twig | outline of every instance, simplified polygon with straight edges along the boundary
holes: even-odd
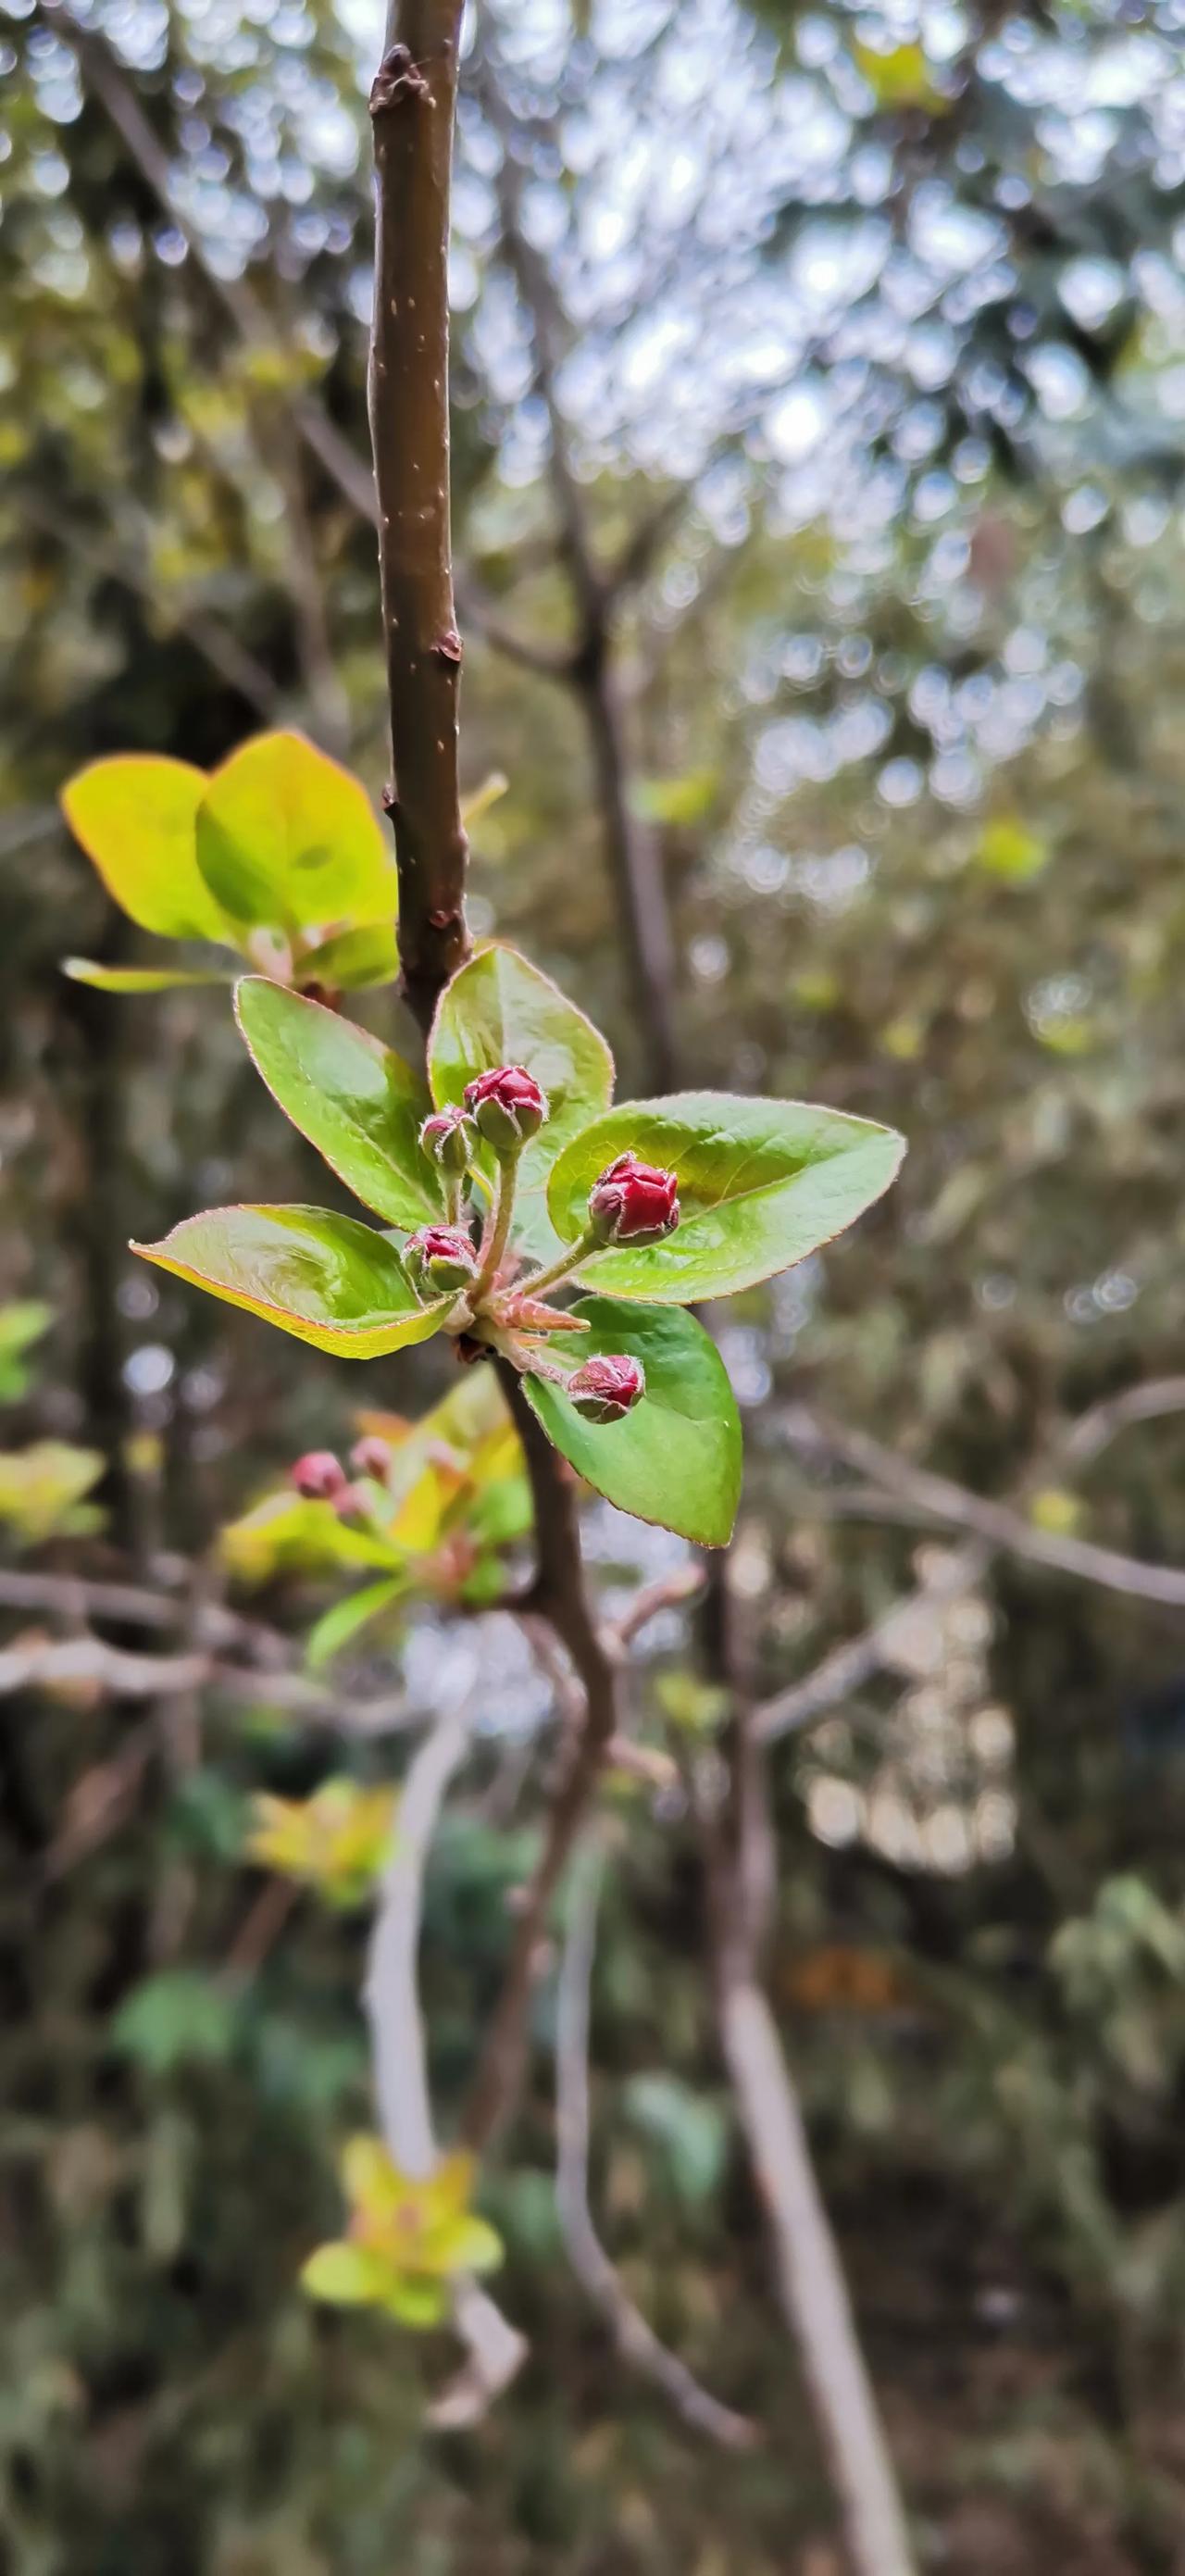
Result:
[[[913,2576],[915,2567],[896,2484],[855,2325],[843,2271],[815,2176],[801,2113],[766,1997],[752,1978],[736,1973],[725,1978],[720,2001],[721,2041],[759,2181],[776,2254],[781,2302],[797,2340],[802,2364],[844,2512],[844,2527],[857,2576]]]
[[[1066,1461],[1080,1466],[1093,1460],[1116,1435],[1129,1426],[1185,1410],[1185,1375],[1146,1381],[1099,1402],[1075,1420],[1060,1447],[1060,1455]]]
[[[371,2029],[376,2101],[381,2129],[394,2163],[411,2176],[428,2176],[437,2162],[418,1983],[418,1959],[424,1873],[444,1794],[466,1751],[470,1739],[469,1711],[460,1707],[443,1717],[412,1760],[405,1781],[391,1856],[384,1877],[372,1937],[364,1999]],[[478,2284],[468,2280],[455,2285],[453,2319],[470,2355],[466,2367],[429,2412],[438,2429],[457,2429],[476,2420],[516,2373],[526,2355],[526,2343]]]
[[[905,1612],[917,1602],[933,1604],[959,1595],[975,1582],[987,1561],[987,1550],[973,1543],[955,1552],[935,1575],[900,1598],[864,1631],[829,1652],[808,1675],[756,1706],[748,1720],[753,1741],[762,1747],[803,1729],[839,1701],[850,1696],[883,1667],[891,1654],[893,1637]]]
[[[946,1478],[914,1465],[867,1434],[832,1423],[801,1407],[792,1407],[783,1417],[783,1428],[803,1449],[843,1461],[940,1521],[969,1530],[996,1549],[1123,1594],[1177,1608],[1185,1608],[1185,1571],[1152,1565],[1095,1543],[1043,1530],[1009,1506],[977,1496]]]
[[[752,2449],[761,2438],[757,2426],[716,2400],[660,2340],[629,2297],[595,2230],[588,2199],[589,2096],[588,2055],[590,1989],[595,1947],[602,1864],[601,1853],[591,1844],[575,1871],[568,1930],[559,1977],[556,2038],[557,2114],[557,2207],[564,2240],[574,2271],[609,2327],[622,2358],[653,2382],[692,2429],[730,2450]]]
[[[377,189],[375,293],[369,376],[370,417],[379,516],[382,599],[392,746],[392,811],[400,885],[400,944],[404,990],[421,1027],[427,1029],[440,989],[468,952],[463,900],[467,844],[460,811],[457,735],[461,642],[456,632],[451,563],[448,395],[449,336],[447,274],[452,138],[462,0],[390,0],[384,59],[371,90]]]
[[[815,2420],[840,2502],[853,2576],[916,2576],[904,2514],[871,2382],[860,2345],[842,2265],[816,2179],[802,2115],[758,1970],[775,1892],[769,1864],[771,1835],[766,1761],[740,1720],[734,1729],[732,1848],[726,1820],[701,1797],[698,1802],[708,1870],[709,1917],[721,2044],[771,2236],[781,2305],[795,2341]]]
[[[502,1989],[486,2036],[462,2126],[467,2142],[478,2152],[497,2134],[517,2100],[525,2064],[528,2018],[550,1904],[593,1793],[607,1749],[618,1732],[616,1673],[590,1611],[581,1562],[575,1490],[559,1473],[555,1455],[522,1392],[517,1373],[498,1362],[509,1408],[522,1441],[535,1509],[537,1568],[534,1602],[565,1648],[583,1693],[583,1711],[545,1821],[543,1846],[522,1904]]]
[[[667,1609],[687,1604],[702,1591],[706,1579],[704,1566],[698,1562],[690,1562],[640,1589],[607,1633],[611,1649],[621,1654],[653,1619]]]
[[[237,1665],[196,1647],[171,1656],[154,1656],[112,1646],[88,1632],[65,1639],[25,1636],[0,1651],[0,1697],[27,1688],[91,1687],[128,1699],[158,1698],[171,1701],[208,1686],[241,1701],[266,1700],[314,1723],[328,1724],[347,1734],[369,1737],[408,1730],[423,1723],[423,1714],[401,1693],[384,1693],[360,1700],[333,1691],[290,1666],[278,1667],[273,1656],[291,1651],[278,1633],[249,1623],[215,1605],[204,1604],[193,1613],[193,1632],[232,1633],[248,1646],[258,1642],[266,1651],[258,1666]],[[186,1603],[121,1585],[93,1584],[64,1577],[0,1574],[0,1607],[46,1610],[73,1621],[91,1614],[156,1629],[185,1620]]]

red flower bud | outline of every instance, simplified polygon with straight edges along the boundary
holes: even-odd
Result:
[[[410,1236],[404,1248],[404,1264],[416,1288],[440,1292],[463,1289],[476,1275],[478,1264],[474,1247],[468,1235],[460,1228],[430,1226]]]
[[[548,1114],[547,1098],[534,1078],[521,1066],[508,1066],[490,1070],[466,1085],[464,1101],[481,1134],[500,1153],[514,1152],[538,1131]]]
[[[591,1423],[605,1424],[622,1420],[645,1393],[645,1376],[641,1363],[629,1355],[605,1355],[592,1358],[577,1369],[567,1381],[566,1393],[580,1415]]]
[[[680,1213],[675,1172],[646,1164],[630,1151],[616,1159],[596,1180],[588,1201],[590,1225],[599,1242],[642,1244],[661,1240],[678,1226]]]
[[[420,1146],[442,1170],[454,1177],[463,1176],[473,1158],[477,1140],[474,1123],[458,1105],[432,1114],[421,1126],[419,1136]]]
[[[290,1482],[302,1498],[331,1500],[344,1490],[347,1481],[344,1469],[335,1455],[327,1451],[304,1453],[290,1469]]]
[[[350,1452],[350,1464],[356,1473],[381,1484],[385,1483],[393,1454],[390,1444],[379,1435],[369,1434],[359,1439]]]

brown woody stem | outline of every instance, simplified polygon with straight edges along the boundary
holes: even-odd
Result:
[[[447,267],[452,142],[463,0],[390,0],[385,55],[371,91],[377,188],[375,291],[369,382],[392,747],[392,814],[400,890],[400,942],[404,991],[420,1026],[427,1029],[440,989],[469,953],[463,901],[467,843],[459,806],[458,710],[461,646],[456,630],[451,565],[448,387],[449,341]]]

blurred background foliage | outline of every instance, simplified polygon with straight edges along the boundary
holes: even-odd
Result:
[[[729,1581],[754,1689],[776,1691],[923,1581],[886,1665],[775,1758],[780,1903],[771,1979],[926,2567],[1107,2576],[1185,2568],[1185,1872],[1181,1860],[1185,1683],[1180,1611],[981,1547],[952,1589],[936,1523],[802,1442],[804,1401],[1056,1532],[1176,1565],[1185,1551],[1185,1428],[1167,1412],[1086,1455],[1069,1428],[1089,1407],[1181,1366],[1185,587],[1185,92],[1179,0],[869,0],[483,0],[471,37],[457,147],[455,463],[467,784],[510,779],[476,829],[473,921],[526,945],[606,1027],[636,1088],[653,1060],[615,923],[614,833],[587,659],[551,670],[588,625],[569,513],[614,591],[600,630],[618,694],[609,770],[670,902],[677,1056],[703,1081],[817,1097],[900,1124],[912,1147],[901,1186],[851,1240],[728,1310],[721,1342],[749,1417],[749,1476]],[[212,1692],[150,1706],[63,1679],[3,1701],[0,2567],[20,2576],[544,2576],[838,2574],[833,2508],[778,2320],[710,2026],[696,1852],[676,1795],[620,1785],[595,1985],[594,2198],[624,2280],[661,2333],[772,2437],[750,2461],[720,2463],[625,2375],[565,2267],[552,2199],[551,1988],[540,1992],[531,2098],[484,2191],[533,2358],[502,2410],[461,2440],[421,2430],[434,2346],[300,2301],[299,2264],[339,2224],[336,2147],[366,2115],[361,1918],[302,1899],[270,1925],[244,1848],[253,1795],[304,1796],[344,1762],[332,1729]],[[299,723],[380,790],[385,752],[363,395],[371,243],[365,97],[379,11],[330,0],[6,0],[0,12],[0,628],[3,1521],[24,1566],[185,1584],[198,1603],[228,1579],[216,1540],[311,1445],[349,1446],[356,1406],[416,1408],[447,1393],[435,1355],[348,1373],[136,1267],[123,1250],[210,1199],[317,1196],[326,1180],[255,1081],[217,993],[118,1002],[62,980],[61,954],[143,955],[62,827],[56,792],[86,758],[134,746],[212,764],[261,724]],[[491,1999],[532,1831],[519,1794],[547,1694],[504,1619],[458,1635],[425,1612],[402,1650],[413,1698],[480,1686],[483,1744],[443,1834],[429,1886],[426,1996],[445,2125]],[[656,1748],[709,1735],[716,1718],[675,1615],[648,1642],[638,1706]],[[667,1562],[631,1525],[589,1515],[607,1592]],[[298,1634],[334,1594],[278,1571],[262,1609]],[[380,1739],[344,1749],[364,1785],[392,1771]],[[390,1681],[359,1641],[358,1687]]]

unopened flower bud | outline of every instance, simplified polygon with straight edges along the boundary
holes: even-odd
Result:
[[[477,1141],[477,1132],[474,1123],[458,1105],[436,1112],[423,1122],[419,1134],[420,1147],[451,1178],[463,1178],[473,1159]]]
[[[364,1484],[345,1482],[332,1498],[332,1507],[339,1519],[345,1522],[368,1518],[371,1506]]]
[[[523,1067],[506,1066],[483,1073],[467,1086],[463,1099],[481,1135],[501,1154],[512,1153],[537,1133],[549,1113],[547,1099],[539,1085]]]
[[[590,1227],[600,1244],[625,1243],[640,1245],[661,1240],[678,1226],[680,1214],[677,1173],[642,1162],[632,1151],[620,1156],[597,1178],[588,1201]]]
[[[460,1228],[428,1227],[409,1237],[404,1249],[404,1264],[416,1289],[440,1293],[461,1290],[477,1276],[477,1257],[469,1236]]]
[[[622,1420],[645,1393],[645,1375],[641,1363],[629,1355],[605,1355],[591,1358],[574,1372],[567,1382],[567,1396],[583,1419],[596,1424],[606,1424]]]
[[[390,1444],[377,1434],[368,1434],[359,1439],[350,1452],[350,1464],[356,1473],[381,1484],[385,1483],[393,1454]]]
[[[341,1463],[333,1453],[322,1451],[306,1453],[295,1462],[290,1471],[290,1482],[300,1496],[305,1499],[332,1500],[346,1488],[347,1479]]]

